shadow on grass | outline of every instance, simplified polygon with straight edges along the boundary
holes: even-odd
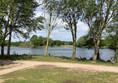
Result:
[[[14,55],[6,56],[8,55],[2,56],[0,54],[0,60],[23,60],[32,59],[32,55],[28,55],[24,54],[22,55]]]
[[[22,54],[24,55],[14,55],[6,56],[8,55],[1,56],[0,54],[0,66],[8,65],[12,64],[16,64],[13,62],[16,60],[27,60],[32,59],[32,55],[28,55]]]

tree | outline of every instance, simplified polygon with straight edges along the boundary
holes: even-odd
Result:
[[[58,12],[60,13],[60,18],[62,18],[62,19],[67,25],[66,29],[70,30],[72,35],[73,45],[72,59],[75,59],[76,53],[76,44],[77,30],[77,25],[78,21],[81,17],[82,13],[82,9],[83,1],[81,0],[59,0],[60,4]]]
[[[48,45],[49,45],[49,38],[50,38],[50,34],[51,34],[51,32],[53,31],[57,24],[57,18],[58,17],[57,14],[55,12],[56,11],[57,1],[56,0],[43,0],[43,3],[42,4],[43,4],[43,7],[44,7],[45,11],[44,11],[44,14],[45,12],[48,14],[49,17],[49,19],[46,19],[46,21],[45,21],[46,24],[45,25],[46,25],[45,28],[47,28],[47,30],[48,32],[47,32],[47,42],[46,42],[46,47],[45,47],[45,55],[48,55]],[[47,22],[47,23],[46,22]]]
[[[90,34],[92,37],[94,42],[95,52],[94,50],[93,60],[95,61],[99,59],[100,59],[99,51],[101,39],[102,34],[103,30],[104,30],[111,24],[115,23],[117,21],[113,21],[115,16],[116,18],[118,15],[117,9],[118,7],[118,1],[116,0],[85,0],[85,8],[83,10],[83,14],[84,20],[88,25],[90,29]]]
[[[38,7],[38,3],[36,1],[32,0],[25,1],[19,0],[11,0],[11,3],[10,10],[12,10],[11,13],[11,23],[9,29],[10,27],[9,32],[9,39],[8,50],[7,55],[10,55],[10,50],[11,40],[12,32],[15,32],[20,34],[24,37],[27,38],[29,33],[33,30],[34,32],[36,29],[40,29],[43,27],[38,23],[42,23],[42,17],[36,18],[34,18],[35,13],[34,12],[37,7]],[[29,32],[24,32],[24,30],[28,31]],[[20,4],[22,5],[19,5]]]
[[[115,54],[113,58],[113,61],[116,62],[118,61],[118,26],[117,28],[118,25],[118,18],[113,19],[116,20],[117,20],[117,22],[116,22],[107,28],[106,32],[108,33],[107,36],[107,38],[105,39],[107,39],[109,43],[109,47],[114,49],[115,50]]]
[[[83,36],[82,36],[78,39],[77,44],[78,47],[84,47],[82,46],[89,48],[93,47],[94,46],[93,39],[88,37],[90,36],[88,34]]]
[[[2,43],[1,45],[3,46],[2,48],[4,48],[4,45],[4,43],[3,43],[4,42],[6,37],[9,36],[8,39],[9,37],[8,48],[7,55],[10,55],[10,50],[11,42],[12,32],[22,34],[23,37],[28,37],[28,35],[31,31],[35,31],[37,29],[41,29],[43,25],[41,25],[42,21],[42,17],[36,18],[34,18],[35,13],[34,12],[37,7],[38,7],[38,3],[36,1],[32,0],[23,0],[25,1],[21,0],[5,0],[8,2],[4,2],[4,0],[2,0],[3,2],[6,6],[6,10],[3,11],[2,7],[1,9],[3,13],[5,11],[7,14],[8,15],[3,17],[4,22],[3,20],[1,24],[2,26],[2,34],[3,32],[3,30],[5,34],[3,34],[2,35],[2,40],[4,41]],[[4,55],[3,50],[4,49],[0,49],[3,51],[1,51],[2,53],[0,54]],[[26,31],[28,32],[23,32]]]
[[[0,32],[1,46],[1,55],[4,56],[4,48],[5,40],[8,35],[8,30],[9,22],[9,18],[10,16],[7,10],[8,6],[8,2],[9,4],[8,0],[0,0],[1,4],[0,2],[0,14],[1,12],[0,19]]]
[[[33,35],[30,40],[30,41],[33,45],[33,47],[37,47],[39,45],[38,36],[37,35]]]
[[[86,43],[86,36],[83,36],[79,38],[77,42],[77,46],[80,47],[84,46]]]

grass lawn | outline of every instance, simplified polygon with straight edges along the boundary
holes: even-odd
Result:
[[[21,55],[17,56],[13,55],[11,56],[5,56],[5,60],[14,60],[12,61],[17,60],[26,60],[37,61],[41,61],[54,62],[60,62],[73,63],[87,64],[103,65],[112,66],[118,66],[118,62],[116,63],[101,61],[96,61],[96,63],[92,63],[94,62],[91,60],[81,60],[77,59],[73,60],[71,58],[63,57],[47,56],[42,55],[32,56],[32,59],[31,56],[25,56]],[[0,58],[1,58],[1,57],[0,56]]]
[[[81,60],[75,59],[77,60],[73,60],[70,58],[61,57],[47,56],[33,56],[32,59],[29,60],[40,61],[54,62],[61,62],[74,63],[88,64],[93,64],[101,65],[114,66],[118,66],[118,63],[107,62],[103,61],[98,61],[95,63],[92,62],[94,61],[90,60]]]
[[[118,83],[118,73],[114,73],[102,72],[96,72],[88,71],[77,69],[72,69],[62,68],[58,68],[51,66],[37,66],[37,67],[29,69],[26,69],[18,71],[8,74],[1,76],[3,80],[4,79],[8,79],[3,83]]]

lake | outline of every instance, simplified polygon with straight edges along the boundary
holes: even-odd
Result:
[[[21,55],[22,54],[28,54],[43,55],[44,53],[44,48],[43,47],[35,48],[25,48],[15,47],[11,47],[11,54],[15,54],[14,53]],[[50,47],[49,50],[49,54],[55,56],[60,56],[71,57],[72,53],[72,47]],[[77,48],[76,57],[79,58],[83,58],[90,59],[92,56],[94,52],[94,49],[93,48],[87,49],[89,48]],[[111,56],[112,58],[114,54],[114,50],[110,49],[100,49],[100,57],[101,59],[106,61],[111,59]],[[5,54],[7,50],[7,49],[5,46]]]

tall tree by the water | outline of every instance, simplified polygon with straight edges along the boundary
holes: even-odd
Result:
[[[38,23],[40,22],[42,22],[38,20],[43,18],[42,17],[36,18],[34,18],[35,12],[34,14],[35,9],[39,6],[37,2],[33,0],[23,0],[25,1],[19,0],[1,0],[2,5],[1,3],[0,6],[1,4],[0,8],[1,12],[5,13],[3,12],[5,12],[6,15],[1,17],[1,24],[0,22],[1,28],[1,36],[2,40],[1,47],[1,55],[4,55],[4,43],[7,36],[9,40],[8,45],[7,55],[10,55],[10,51],[11,41],[12,33],[14,32],[15,34],[20,33],[18,34],[22,34],[23,37],[28,37],[28,35],[33,29],[33,31],[37,29],[41,29],[42,25]]]
[[[81,19],[82,12],[83,2],[82,0],[60,0],[59,3],[60,1],[59,10],[58,11],[60,15],[60,17],[63,21],[64,22],[65,22],[67,26],[65,28],[69,30],[70,30],[72,37],[73,44],[72,59],[75,59],[76,55],[76,47],[77,33],[77,27],[78,29],[77,24],[79,19]]]
[[[99,51],[101,39],[102,33],[107,27],[108,29],[108,26],[118,21],[114,21],[114,17],[118,17],[118,11],[117,13],[118,8],[117,10],[118,6],[118,0],[85,0],[85,8],[83,10],[84,21],[87,23],[90,29],[90,33],[89,31],[91,37],[93,38],[95,50],[94,52],[93,59],[95,61],[101,58],[100,57]]]
[[[43,3],[42,3],[44,8],[44,16],[45,16],[45,28],[47,28],[47,41],[46,41],[46,46],[45,46],[45,55],[48,55],[48,45],[49,45],[49,39],[50,39],[51,32],[53,31],[57,24],[58,23],[57,20],[58,18],[57,17],[58,17],[57,14],[55,13],[57,9],[56,8],[57,7],[57,4],[58,4],[56,0],[43,0]],[[47,16],[48,16],[48,17]],[[47,18],[46,17],[47,17]]]

